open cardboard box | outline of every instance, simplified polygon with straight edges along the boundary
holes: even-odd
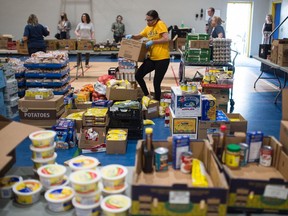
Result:
[[[135,169],[133,174],[132,191],[132,200],[131,215],[171,215],[175,216],[196,215],[202,216],[207,215],[226,215],[228,186],[223,173],[221,173],[213,156],[212,155],[212,148],[207,140],[190,141],[190,146],[193,153],[193,157],[197,158],[203,162],[208,175],[208,179],[209,187],[193,187],[191,183],[191,174],[184,174],[179,170],[175,170],[170,166],[167,172],[154,172],[151,174],[146,174],[142,172],[142,146],[145,141],[140,139],[137,144],[136,151]],[[169,149],[168,162],[172,161],[172,141],[153,141],[154,150],[158,147],[164,147]]]
[[[283,150],[282,144],[273,137],[267,136],[269,137],[264,137],[263,144],[271,146],[273,149],[272,166],[268,167],[261,166],[257,163],[248,163],[248,165],[239,169],[233,170],[223,164],[223,168],[229,185],[229,193],[228,208],[232,210],[236,210],[248,212],[260,211],[275,212],[284,212],[288,213],[288,201],[287,197],[288,189],[288,156]],[[237,134],[234,136],[226,136],[226,144],[231,143],[242,143],[246,136],[243,136],[244,133]],[[278,198],[271,196],[271,193],[278,194]],[[217,138],[212,140],[217,142]],[[279,195],[283,193],[282,197]]]
[[[3,176],[11,167],[15,162],[16,160],[16,154],[15,149],[19,143],[20,143],[31,133],[39,130],[43,130],[44,129],[33,126],[21,123],[12,121],[0,115],[0,143],[1,147],[0,160],[0,176]]]
[[[92,148],[98,145],[105,143],[106,133],[106,127],[86,127],[82,129],[81,128],[80,137],[80,138],[78,146],[81,149],[87,149]],[[86,140],[84,131],[90,128],[94,128],[92,129],[98,133],[98,139],[96,141],[90,140]]]
[[[61,118],[65,118],[69,115],[73,113],[83,112],[83,113],[87,110],[83,109],[67,109],[69,110],[65,110],[65,111],[61,116]],[[79,119],[80,120],[75,120],[76,124],[76,127],[77,133],[80,133],[82,128],[83,115],[82,114],[82,118],[81,120]]]

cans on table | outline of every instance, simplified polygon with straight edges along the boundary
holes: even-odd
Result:
[[[248,162],[249,150],[249,146],[245,143],[241,143],[239,144],[241,149],[240,152],[240,166],[246,166]]]
[[[272,147],[267,145],[263,145],[260,150],[260,157],[259,164],[263,166],[271,166],[272,162],[272,157],[273,151]]]
[[[168,169],[168,149],[163,147],[159,147],[154,150],[155,154],[155,167],[156,171],[167,171]]]

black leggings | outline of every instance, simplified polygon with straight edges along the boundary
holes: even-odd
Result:
[[[153,99],[160,101],[161,97],[161,83],[167,71],[170,61],[170,59],[166,59],[154,61],[149,59],[145,59],[143,63],[136,72],[135,77],[136,80],[140,86],[145,96],[149,95],[149,92],[145,83],[144,78],[147,74],[155,70],[155,73],[153,81],[154,88],[155,94],[155,98]]]

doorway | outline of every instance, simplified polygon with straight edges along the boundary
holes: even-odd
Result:
[[[273,2],[272,5],[272,15],[274,18],[274,24],[275,28],[280,24],[281,8],[281,2]],[[273,37],[273,39],[279,39],[279,29],[278,29],[274,32]]]
[[[251,20],[252,6],[252,2],[228,2],[227,5],[227,10],[226,33],[226,37],[232,39],[231,49],[235,50],[241,55],[248,57],[249,56],[250,42]],[[241,17],[241,19],[238,18]]]

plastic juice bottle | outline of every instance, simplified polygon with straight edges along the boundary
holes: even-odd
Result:
[[[146,140],[145,145],[142,145],[143,155],[143,160],[142,168],[144,173],[152,173],[153,171],[153,159],[154,155],[153,148],[153,128],[146,128],[145,131],[146,136]]]

